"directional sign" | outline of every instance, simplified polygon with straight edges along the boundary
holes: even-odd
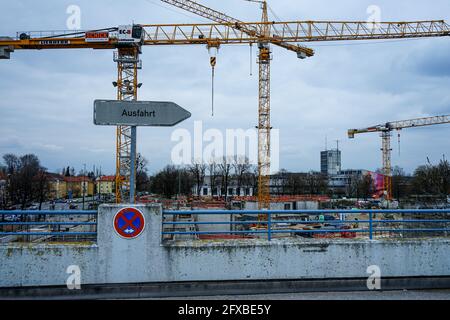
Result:
[[[176,104],[172,102],[140,101],[97,100],[96,100],[94,101],[94,124],[99,125],[116,125],[139,126],[173,126],[187,119],[191,116],[191,113]]]
[[[133,208],[123,208],[116,213],[113,220],[113,226],[117,234],[123,238],[128,239],[133,239],[139,236],[143,232],[145,225],[145,221],[144,216],[140,210]]]

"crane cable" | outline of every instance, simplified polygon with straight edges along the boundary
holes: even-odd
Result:
[[[212,101],[211,108],[212,106],[211,115],[213,118],[214,114],[214,66],[212,69],[212,99],[211,97]]]
[[[214,86],[215,72],[216,58],[217,57],[213,56],[211,57],[210,58],[210,62],[212,69],[212,79],[211,88],[212,92],[211,97],[212,101],[211,99],[211,115],[213,118],[214,114]]]
[[[252,47],[253,49],[253,45],[254,44],[250,43],[250,76],[252,76],[252,66],[253,56],[253,52]]]

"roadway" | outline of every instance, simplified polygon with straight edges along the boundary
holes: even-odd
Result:
[[[173,297],[153,299],[143,299],[146,300],[450,300],[450,289],[445,290],[413,290],[391,291],[365,291],[343,292],[319,292],[297,293],[273,294],[239,295],[198,296],[182,297]]]
[[[78,199],[74,199],[69,203],[66,199],[66,202],[58,203],[54,203],[55,207],[54,210],[70,210],[70,206],[71,204],[77,206],[77,210],[82,210],[83,204],[82,198],[76,198]],[[42,210],[51,210],[52,204],[51,202],[46,202],[42,203]],[[85,200],[85,209],[88,209],[89,203],[93,202],[92,197],[86,197]]]

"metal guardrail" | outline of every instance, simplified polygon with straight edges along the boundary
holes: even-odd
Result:
[[[0,210],[0,241],[2,237],[13,236],[16,240],[26,236],[29,242],[32,235],[36,241],[43,240],[47,241],[50,239],[61,239],[65,240],[70,239],[81,240],[96,239],[97,235],[97,210],[68,210],[64,211],[54,210]],[[95,230],[83,231],[74,231],[73,229],[82,226],[86,226],[90,229]],[[75,216],[82,216],[86,218],[73,221],[67,220]],[[61,227],[69,229],[65,231],[60,231]],[[34,231],[30,231],[31,227],[36,227]],[[64,221],[54,221],[60,219]],[[37,229],[42,229],[42,231],[36,230]],[[7,232],[5,229],[9,229]]]
[[[269,241],[276,235],[288,234],[295,235],[312,236],[316,234],[366,234],[370,240],[376,235],[384,233],[400,234],[417,232],[435,236],[435,233],[446,236],[450,229],[449,209],[409,209],[405,210],[270,210],[266,211],[256,210],[215,210],[163,211],[163,224],[162,236],[167,235],[173,236],[178,235],[215,235],[266,236]],[[0,210],[0,238],[8,236],[18,237],[23,236],[41,237],[46,240],[51,239],[97,239],[97,210],[69,210],[65,211],[51,210]],[[230,221],[175,221],[174,217],[190,215],[224,215],[255,216],[254,220]],[[166,230],[177,226],[195,226],[196,230],[200,225],[230,225],[230,231],[184,231]],[[351,216],[365,214],[369,217],[365,220],[342,220],[336,219],[327,221],[329,215],[344,214]],[[381,214],[410,215],[419,215],[420,219],[407,217],[399,219],[377,219],[376,216]],[[292,227],[299,224],[304,225],[315,225],[316,229],[293,229]],[[90,227],[95,231],[73,231],[74,227]],[[30,231],[30,227],[48,227],[42,231],[36,230]],[[299,215],[308,216],[307,220],[291,218]],[[78,215],[78,220],[70,222],[66,219]],[[258,222],[257,215],[263,215],[267,218]],[[289,219],[282,219],[278,215],[289,216]],[[55,217],[62,217],[61,221],[54,221]],[[172,221],[168,221],[167,216],[172,216]],[[68,228],[64,231],[59,231],[61,227]],[[437,215],[440,217],[428,218],[433,215]],[[241,226],[241,230],[236,230],[237,226]],[[86,215],[86,219],[79,218]],[[421,224],[419,228],[415,224]],[[353,227],[356,223],[357,227]]]
[[[311,235],[316,234],[356,233],[368,234],[369,239],[373,240],[375,234],[390,233],[399,234],[405,232],[410,233],[414,232],[431,234],[429,233],[435,232],[444,235],[450,231],[448,227],[450,223],[450,219],[389,219],[383,220],[375,219],[376,214],[389,214],[404,215],[408,214],[425,216],[435,214],[448,216],[450,213],[450,209],[408,209],[404,210],[269,210],[265,211],[257,210],[212,210],[168,211],[163,211],[163,228],[162,235],[169,235],[173,236],[178,235],[254,235],[267,235],[267,239],[270,241],[274,234],[307,234]],[[259,221],[165,221],[165,216],[194,215],[222,215],[224,214],[249,216],[265,215],[266,220]],[[178,225],[192,225],[196,227],[202,225],[228,225],[233,226],[240,225],[244,227],[250,225],[258,226],[260,228],[241,230],[219,231],[166,231],[164,226],[176,226]],[[365,214],[369,215],[367,220],[325,220],[325,215],[332,215],[334,214],[358,215]],[[292,226],[296,224],[320,224],[321,228],[313,230],[302,230],[289,228],[281,229],[277,228],[281,224]],[[323,216],[324,219],[306,220],[281,220],[277,215],[282,214],[291,216],[300,215],[314,216],[318,217]],[[445,228],[406,228],[404,227],[415,223],[418,224],[445,224]],[[347,226],[350,224],[366,224],[367,228],[354,228]],[[401,228],[388,227],[382,228],[377,227],[379,225],[400,224]],[[322,229],[327,226],[335,227],[331,229]]]

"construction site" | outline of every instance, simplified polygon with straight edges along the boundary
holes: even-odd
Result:
[[[91,284],[256,279],[326,278],[312,250],[301,272],[290,267],[267,265],[265,247],[288,260],[298,261],[296,249],[324,243],[331,248],[329,259],[340,259],[340,244],[348,247],[350,257],[358,257],[360,250],[369,257],[399,257],[416,245],[419,261],[406,270],[380,260],[390,277],[448,276],[448,258],[440,255],[448,244],[450,201],[450,166],[448,161],[450,112],[448,92],[444,89],[448,76],[446,66],[440,66],[450,34],[450,24],[439,16],[434,20],[381,20],[378,6],[368,6],[366,14],[373,14],[365,21],[280,19],[273,9],[275,2],[260,0],[234,1],[259,17],[258,21],[243,21],[214,8],[211,1],[173,0],[146,1],[148,5],[178,12],[177,23],[129,22],[100,26],[91,29],[73,28],[68,30],[22,31],[7,35],[0,26],[0,53],[2,76],[12,73],[3,90],[2,123],[6,143],[0,140],[4,163],[0,163],[0,250],[25,243],[62,245],[66,251],[57,258],[45,250],[45,259],[56,259],[54,269],[64,265],[74,255],[68,246],[82,244],[93,247],[80,254]],[[0,281],[0,299],[3,287],[59,286],[59,276],[21,278],[19,271],[11,271],[8,277]],[[231,154],[223,130],[240,126],[255,130],[256,145],[245,145],[251,134],[243,137],[244,154],[236,153],[241,145],[233,139]],[[153,263],[147,255],[120,261],[116,252],[132,252],[139,247],[161,258],[157,265],[127,279],[120,270],[137,270]],[[202,120],[209,131],[190,141],[188,150],[182,149],[184,124]],[[183,67],[168,53],[175,48],[179,59],[195,66],[201,55],[187,50],[192,47],[206,47],[209,62],[201,71]],[[20,262],[23,269],[43,263],[33,252],[25,263],[18,254],[7,252],[0,265],[4,269]],[[34,110],[57,103],[62,115],[40,112],[28,131],[26,110],[31,104]],[[435,241],[437,268],[420,275],[430,238]],[[59,106],[62,97],[74,97],[69,104],[89,101],[88,113]],[[91,262],[114,263],[113,271],[103,278],[94,274]],[[265,267],[253,274],[233,262],[250,264],[246,257]],[[359,270],[348,268],[346,272],[333,271],[329,277],[357,278]],[[20,96],[15,90],[27,76],[39,82],[37,89],[25,85]],[[391,53],[400,59],[384,64],[386,44],[398,43]],[[78,174],[58,158],[65,153],[67,158],[85,168]],[[185,260],[189,254],[205,262],[206,273],[197,272],[194,261]],[[242,54],[232,55],[243,47],[249,49],[250,65],[238,61]],[[84,63],[85,75],[75,58],[96,55],[94,62]],[[378,63],[359,55],[366,51],[381,52]],[[32,153],[16,158],[15,152],[38,153],[51,168],[43,167]],[[344,67],[330,65],[334,49]],[[68,75],[66,84],[57,80],[59,67]],[[236,254],[224,263],[218,249]],[[102,165],[108,168],[107,159],[115,164],[108,176],[102,173]],[[81,19],[75,6],[67,23]],[[424,53],[398,54],[408,46]],[[48,132],[38,139],[34,122]],[[241,80],[244,67],[250,69],[251,80]],[[328,146],[328,137],[335,138],[336,148]],[[28,106],[18,107],[16,119],[12,115],[15,104]],[[209,160],[203,155],[217,146]],[[30,164],[36,164],[36,174],[30,174]],[[110,66],[95,64],[109,58]],[[305,62],[308,78],[300,73]],[[86,169],[86,162],[95,164],[92,171]],[[42,68],[51,66],[52,72],[43,73]],[[316,144],[325,137],[325,148]],[[175,155],[189,162],[175,162]],[[408,136],[400,145],[400,133]],[[315,77],[313,68],[323,70]],[[248,246],[257,249],[249,255]],[[359,72],[353,75],[350,64]],[[372,246],[379,245],[380,255]],[[328,53],[321,59],[321,49]],[[46,95],[46,85],[53,92]],[[26,69],[35,64],[29,74]]]

